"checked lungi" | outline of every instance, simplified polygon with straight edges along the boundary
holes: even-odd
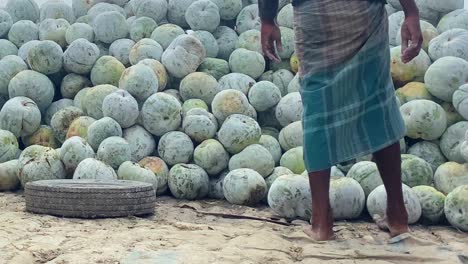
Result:
[[[390,73],[390,53],[388,39],[388,21],[384,4],[359,0],[314,0],[305,1],[294,7],[294,26],[296,41],[296,52],[300,66],[299,70],[300,90],[303,105],[304,157],[306,168],[309,172],[324,170],[341,163],[378,151],[399,141],[405,135],[405,125],[399,110]]]

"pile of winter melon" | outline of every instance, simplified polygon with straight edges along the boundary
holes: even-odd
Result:
[[[182,199],[226,199],[229,203],[253,206],[266,202],[281,217],[309,219],[312,210],[308,180],[302,156],[303,132],[301,122],[302,107],[297,74],[298,62],[294,54],[293,9],[288,0],[281,1],[278,22],[282,35],[281,63],[268,62],[261,53],[258,8],[255,0],[73,0],[71,6],[61,0],[48,0],[39,7],[34,0],[8,0],[0,15],[0,179],[0,190],[10,191],[23,187],[27,182],[45,179],[123,179],[153,183],[158,195],[170,195]],[[424,51],[412,62],[405,65],[400,61],[399,30],[404,17],[396,0],[388,5],[392,51],[392,74],[407,127],[407,142],[402,141],[404,195],[411,222],[442,223],[446,219],[460,230],[468,230],[468,136],[468,85],[468,29],[468,10],[463,10],[463,0],[439,1],[419,0],[425,42]],[[366,209],[370,215],[384,213],[386,196],[376,165],[368,156],[333,168],[330,197],[336,220],[360,218]]]

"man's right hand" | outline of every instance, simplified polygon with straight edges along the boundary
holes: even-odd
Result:
[[[261,42],[263,54],[271,60],[276,62],[280,62],[281,60],[277,52],[282,50],[281,41],[281,35],[279,27],[274,22],[266,21],[262,21],[261,26]]]

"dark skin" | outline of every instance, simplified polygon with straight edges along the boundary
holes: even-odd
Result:
[[[380,228],[388,231],[392,237],[409,232],[408,221],[408,217],[403,198],[401,176],[401,160],[399,143],[398,142],[375,153],[374,156],[387,193],[387,207],[385,216],[372,216]],[[311,225],[305,229],[306,234],[316,240],[320,241],[333,239],[333,215],[329,199],[330,169],[321,171],[310,173],[309,178],[312,200],[313,213],[310,221]],[[414,0],[399,0],[405,13],[405,19],[401,29],[402,47],[402,62],[407,63],[414,59],[420,52],[423,41],[420,25],[419,12]],[[281,49],[281,36],[279,28],[275,22],[278,6],[278,0],[259,0],[259,14],[262,22],[261,29],[261,38],[262,48],[264,55],[273,61],[279,62],[280,59],[276,51]]]

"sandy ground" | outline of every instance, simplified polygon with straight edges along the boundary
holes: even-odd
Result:
[[[211,212],[253,216],[272,219],[275,215],[267,208],[253,208],[230,205],[221,201],[179,201],[166,197],[158,198],[156,215],[142,218],[132,217],[116,219],[85,220],[79,219],[66,219],[43,215],[35,215],[25,212],[23,196],[19,193],[0,193],[0,263],[54,263],[58,264],[73,263],[158,263],[167,264],[192,263],[237,263],[241,264],[260,263],[330,263],[338,264],[365,263],[379,264],[388,263],[468,263],[468,235],[448,227],[432,227],[412,226],[413,236],[397,242],[389,240],[387,234],[379,231],[374,224],[367,222],[337,222],[335,228],[338,240],[326,243],[320,243],[310,240],[302,231],[304,222],[296,221],[290,227],[268,222],[243,219],[232,219],[203,214],[199,212]]]

